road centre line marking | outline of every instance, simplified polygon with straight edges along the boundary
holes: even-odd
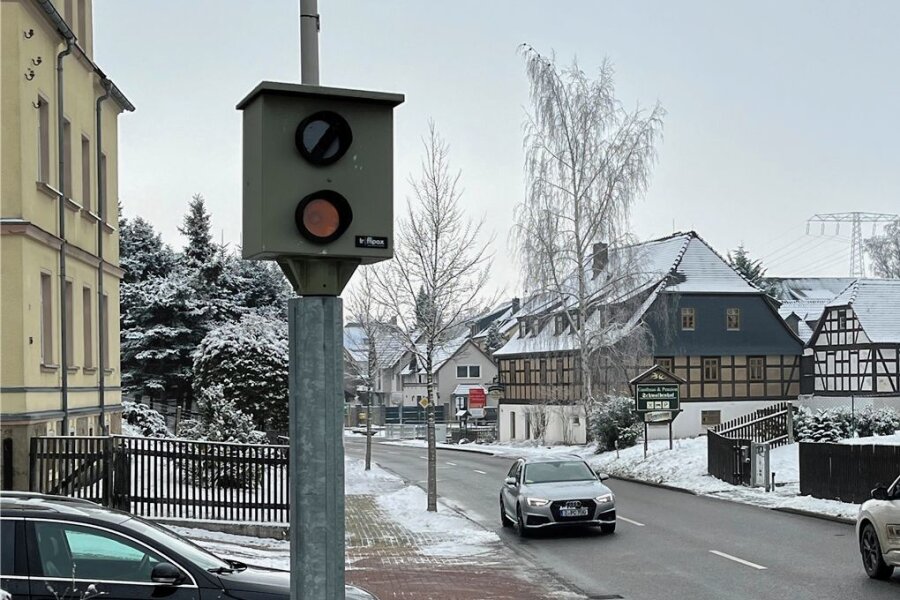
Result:
[[[457,466],[457,464],[452,462],[446,462],[446,464],[450,466],[455,466],[453,467]]]
[[[643,527],[646,525],[645,524],[626,518],[620,515],[616,517],[618,519],[639,527]]]
[[[767,567],[730,555],[726,553],[715,550],[709,550],[709,552],[722,557],[755,569],[760,570],[766,570]]]
[[[484,475],[486,475],[486,472],[477,469],[473,469],[474,471],[475,472]]]

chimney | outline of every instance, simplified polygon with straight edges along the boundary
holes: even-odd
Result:
[[[511,302],[512,314],[518,313],[521,307],[520,299],[518,297],[514,297]]]
[[[600,274],[608,265],[608,260],[609,248],[608,244],[601,242],[593,244],[592,269],[592,277],[597,278]]]

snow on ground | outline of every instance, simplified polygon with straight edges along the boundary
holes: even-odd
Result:
[[[125,436],[134,437],[143,437],[143,433],[140,427],[131,424],[124,420],[122,420],[121,425],[121,434]]]
[[[900,430],[895,433],[896,434],[884,436],[874,436],[855,438],[840,440],[839,443],[853,445],[866,445],[870,444],[885,445],[900,445]]]
[[[396,476],[385,471],[373,462],[372,467],[368,472],[364,468],[365,462],[360,459],[345,458],[345,495],[351,495],[380,494],[384,492],[395,491],[403,487],[404,482]]]
[[[674,450],[668,450],[668,440],[654,440],[649,443],[648,457],[644,460],[642,444],[620,451],[618,459],[615,452],[607,452],[588,460],[597,470],[612,475],[668,485],[688,490],[700,494],[771,508],[784,508],[807,511],[844,518],[855,518],[860,505],[799,495],[799,443],[773,449],[770,456],[770,469],[775,473],[776,491],[766,492],[764,488],[754,488],[732,485],[707,474],[707,437],[674,440]]]
[[[442,503],[438,501],[438,512],[428,512],[424,510],[427,500],[426,493],[416,486],[408,486],[394,492],[377,496],[376,501],[382,510],[401,525],[416,534],[422,534],[428,539],[440,540],[424,543],[421,549],[424,555],[433,556],[461,557],[485,554],[493,550],[492,546],[500,540],[497,534],[482,528],[473,522],[460,516]]]
[[[534,440],[529,441],[498,443],[477,443],[455,444],[437,443],[436,447],[441,449],[462,450],[499,456],[522,457],[556,456],[556,455],[573,454],[580,457],[593,456],[596,449],[596,443],[585,445],[557,445],[549,446],[540,444]],[[426,440],[391,440],[382,442],[383,444],[423,448],[427,448]]]

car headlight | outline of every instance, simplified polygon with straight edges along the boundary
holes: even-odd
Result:
[[[527,500],[527,504],[532,507],[546,506],[550,501],[546,499],[534,497],[528,497]]]
[[[608,493],[599,496],[594,499],[599,504],[608,503],[614,501],[614,496],[612,493]]]

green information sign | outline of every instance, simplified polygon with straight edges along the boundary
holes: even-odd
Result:
[[[680,409],[680,393],[679,384],[675,383],[655,383],[651,384],[636,384],[636,403],[637,411],[641,412],[650,411],[674,411]]]

